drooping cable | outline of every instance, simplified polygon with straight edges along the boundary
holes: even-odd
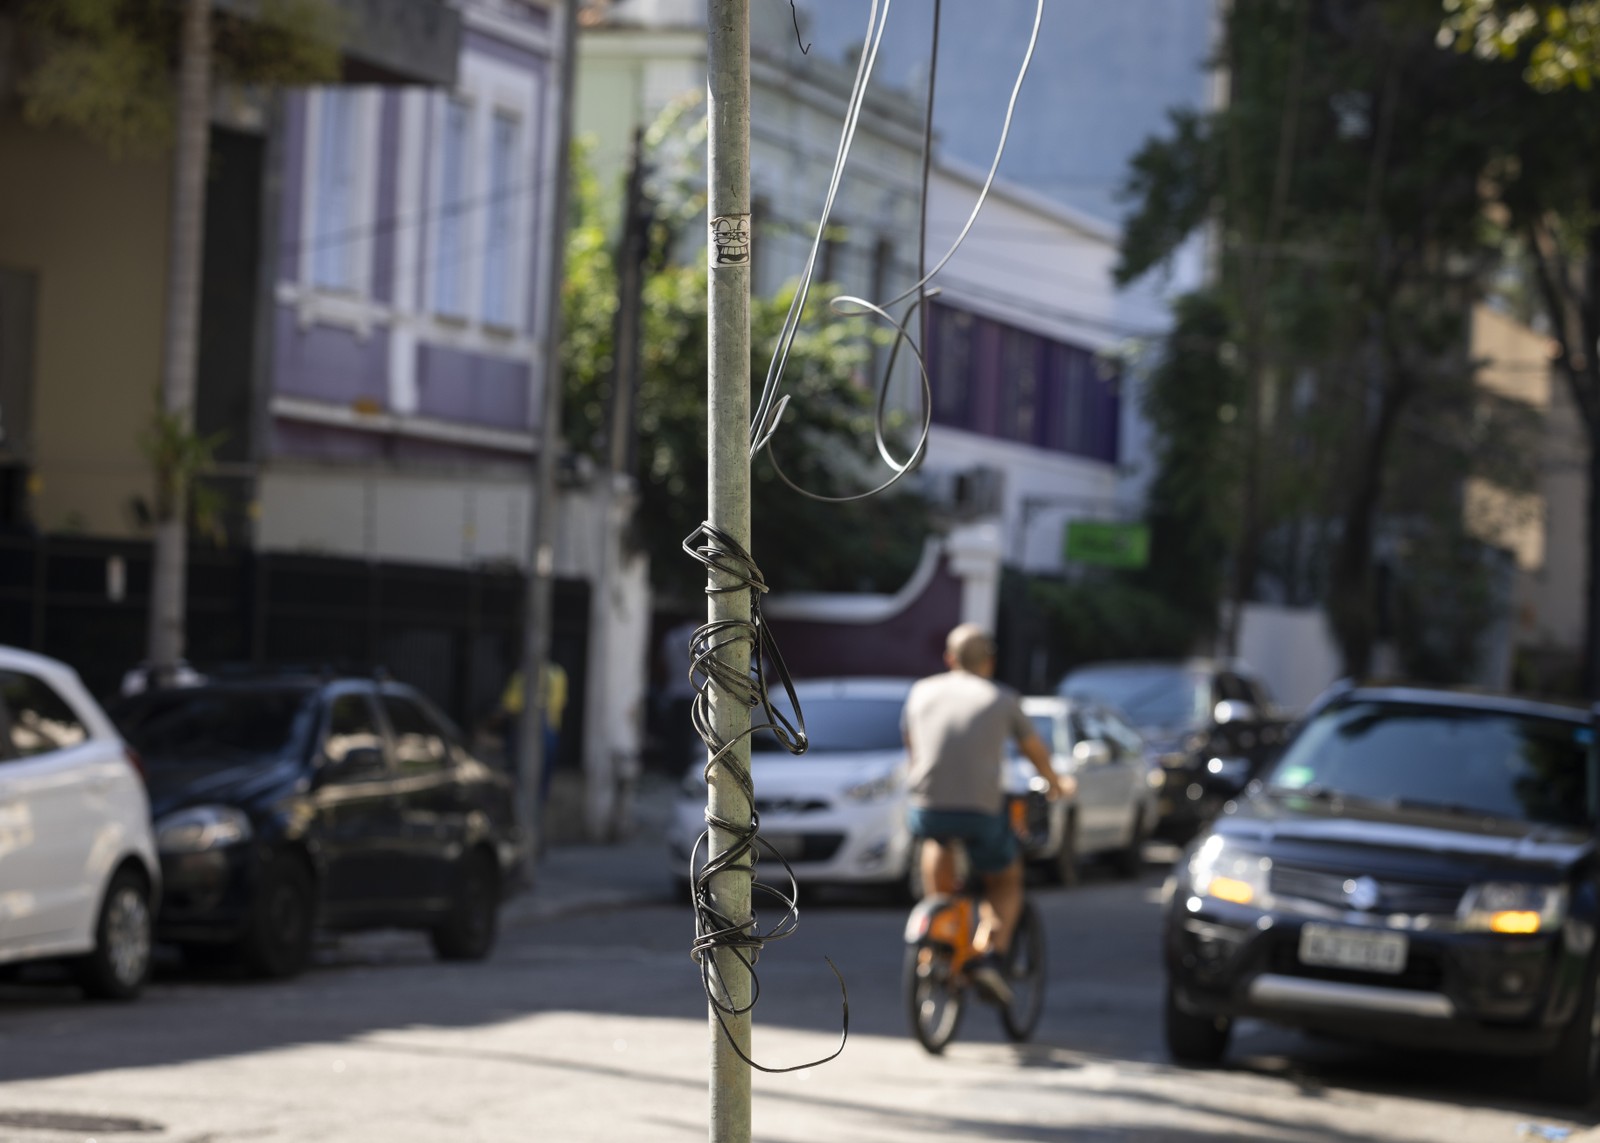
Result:
[[[799,755],[809,746],[793,681],[761,612],[761,598],[769,588],[752,558],[730,535],[706,521],[683,542],[684,550],[707,569],[707,595],[748,591],[751,619],[709,622],[696,629],[690,641],[690,682],[696,692],[691,709],[694,729],[707,746],[708,758],[703,771],[708,787],[717,773],[737,784],[752,812],[749,824],[714,816],[707,806],[706,826],[690,858],[696,931],[690,954],[700,967],[704,991],[730,1045],[745,1063],[768,1074],[795,1071],[829,1062],[842,1052],[849,1032],[848,995],[843,978],[830,958],[827,962],[841,986],[842,1028],[838,1046],[826,1057],[787,1067],[772,1067],[755,1062],[737,1045],[726,1020],[753,1010],[761,991],[754,965],[764,945],[791,935],[798,924],[798,888],[786,858],[760,837],[751,775],[733,747],[756,732],[770,732],[787,751]],[[762,932],[753,906],[748,919],[731,917],[717,908],[711,892],[712,877],[727,870],[751,877],[752,900],[758,893],[781,906],[781,917]],[[732,738],[723,738],[717,730],[712,707],[712,694],[765,716]],[[734,955],[750,976],[751,994],[747,1004],[732,1003],[717,952]],[[778,859],[787,877],[788,891],[754,880],[760,847]],[[768,662],[794,713],[793,720],[772,703],[767,681]],[[748,674],[728,668],[725,654],[742,643],[750,658]],[[733,840],[714,856],[709,849],[712,829]],[[708,858],[696,871],[703,848]]]
[[[849,103],[831,181],[812,247],[778,341],[752,421],[751,456],[765,449],[777,475],[791,489],[814,500],[835,503],[857,501],[882,493],[913,471],[925,455],[932,422],[931,382],[923,349],[926,338],[914,338],[909,331],[912,317],[922,311],[925,334],[926,304],[938,292],[927,287],[967,239],[992,189],[1008,140],[1019,96],[1037,47],[1045,0],[1038,0],[1030,35],[1011,91],[995,154],[971,213],[953,243],[930,271],[925,269],[927,191],[932,145],[932,106],[935,90],[936,63],[931,66],[924,140],[922,214],[917,283],[882,305],[854,295],[841,295],[830,300],[829,308],[838,315],[874,317],[894,332],[892,348],[877,388],[874,434],[878,454],[892,473],[885,481],[863,492],[845,495],[825,495],[802,488],[785,473],[770,447],[790,398],[781,392],[783,376],[813,281],[817,257],[828,226],[887,19],[887,0],[880,21],[877,0],[873,0],[866,43]],[[912,353],[918,371],[922,407],[917,441],[903,462],[893,455],[888,442],[889,391],[902,344]],[[904,314],[896,319],[890,308],[910,299]],[[934,41],[937,49],[939,8],[936,3]]]

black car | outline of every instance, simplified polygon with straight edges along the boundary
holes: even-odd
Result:
[[[1058,684],[1058,695],[1091,698],[1120,710],[1139,730],[1162,773],[1155,835],[1180,843],[1188,840],[1272,761],[1282,743],[1289,721],[1277,711],[1264,684],[1240,664],[1212,659],[1093,662],[1071,670]]]
[[[1596,926],[1600,921],[1600,872],[1596,860],[1596,810],[1600,781],[1591,712],[1501,696],[1393,686],[1342,687],[1314,706],[1273,768],[1191,845],[1174,870],[1162,931],[1168,982],[1165,1025],[1168,1048],[1179,1061],[1211,1064],[1225,1055],[1233,1020],[1247,1016],[1320,1032],[1420,1048],[1541,1056],[1555,1095],[1585,1102],[1594,1092],[1600,1041]]]
[[[493,947],[499,904],[521,865],[522,850],[509,778],[473,757],[449,719],[409,686],[367,679],[253,678],[151,691],[124,701],[109,711],[121,732],[145,762],[164,885],[156,935],[199,958],[233,954],[260,975],[283,977],[304,968],[316,927],[344,930],[390,926],[425,929],[443,959],[481,959]]]

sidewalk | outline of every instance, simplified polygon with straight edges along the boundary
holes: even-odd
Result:
[[[511,927],[541,922],[571,914],[641,904],[666,904],[677,899],[673,896],[671,860],[666,848],[665,831],[677,794],[677,784],[662,775],[643,774],[634,796],[632,829],[626,839],[612,843],[560,842],[551,845],[536,866],[534,884],[507,900],[501,911],[501,925]],[[558,800],[551,809],[557,813],[568,812]]]

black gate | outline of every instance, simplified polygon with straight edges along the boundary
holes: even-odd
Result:
[[[491,712],[520,657],[526,580],[513,569],[461,569],[337,558],[195,547],[190,554],[187,593],[188,658],[199,670],[299,667],[365,674],[380,669],[424,692],[469,730]],[[0,536],[0,642],[60,658],[75,668],[93,692],[105,699],[117,693],[125,672],[141,662],[146,644],[151,554],[149,543],[68,537]],[[568,672],[570,691],[558,764],[576,766],[581,758],[589,600],[587,581],[558,579],[554,586],[550,656]]]

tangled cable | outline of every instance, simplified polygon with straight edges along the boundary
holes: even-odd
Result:
[[[793,682],[761,613],[761,597],[769,588],[752,558],[730,535],[706,521],[682,543],[685,551],[708,569],[707,595],[749,591],[751,619],[709,622],[696,629],[690,641],[693,726],[709,750],[703,774],[709,786],[717,767],[740,788],[752,810],[749,824],[706,813],[707,830],[700,835],[691,858],[696,931],[690,954],[700,967],[703,989],[729,1043],[746,1064],[768,1074],[795,1071],[829,1062],[842,1052],[848,1035],[849,1013],[846,984],[830,958],[827,962],[841,986],[843,1028],[837,1048],[825,1057],[789,1067],[768,1067],[753,1060],[737,1045],[726,1019],[750,1012],[761,995],[754,965],[764,944],[792,935],[798,923],[798,888],[786,858],[760,837],[751,776],[732,748],[755,733],[769,730],[791,754],[803,754],[809,745]],[[782,906],[782,917],[765,932],[760,931],[753,904],[748,919],[732,917],[716,908],[710,894],[711,877],[726,870],[750,875],[752,898],[759,892]],[[713,691],[753,712],[759,707],[766,719],[724,740],[714,723],[711,699]],[[747,1004],[733,1004],[716,954],[720,950],[736,956],[750,976],[751,994]],[[789,890],[754,881],[759,848],[764,848],[783,865]],[[795,714],[793,721],[773,704],[767,687],[766,664],[769,660]],[[727,667],[724,652],[741,644],[750,652],[750,670],[745,674]],[[710,838],[713,828],[734,838],[721,853],[710,853]],[[708,858],[696,873],[703,847]]]

